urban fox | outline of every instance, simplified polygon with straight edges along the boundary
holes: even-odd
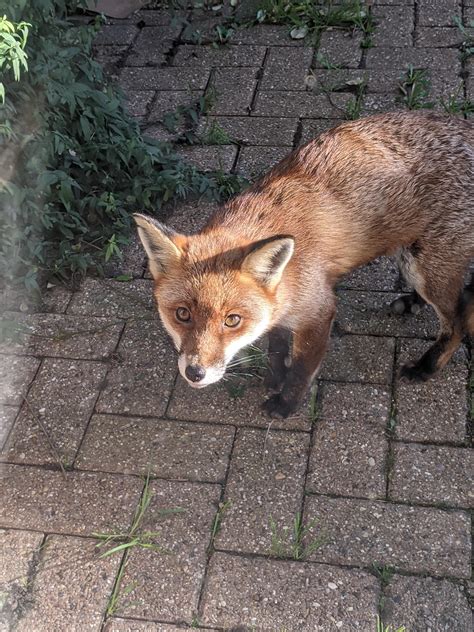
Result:
[[[159,313],[179,352],[179,371],[192,387],[203,387],[221,379],[231,358],[241,349],[269,331],[269,371],[265,382],[272,395],[263,406],[273,416],[286,417],[297,409],[323,360],[336,310],[334,287],[343,275],[381,255],[398,254],[399,266],[416,293],[394,301],[395,312],[412,311],[423,301],[433,306],[441,323],[437,340],[418,361],[404,365],[400,375],[410,380],[426,380],[447,363],[466,333],[474,333],[474,283],[463,292],[465,274],[474,253],[474,123],[433,113],[387,113],[339,125],[296,150],[250,188],[219,208],[199,233],[187,236],[175,232],[152,218],[137,213],[134,217],[149,261]]]

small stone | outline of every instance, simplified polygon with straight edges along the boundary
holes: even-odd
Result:
[[[329,581],[328,586],[331,590],[335,590],[337,589],[337,585],[335,583],[331,582],[330,583]]]
[[[278,472],[275,476],[275,480],[282,480],[286,478],[285,474]]]
[[[372,457],[371,456],[368,460],[368,464],[370,467],[374,467],[376,462],[375,463],[375,459]]]

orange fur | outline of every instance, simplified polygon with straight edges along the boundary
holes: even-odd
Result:
[[[430,113],[391,113],[342,124],[292,153],[252,187],[217,210],[203,230],[193,236],[169,235],[181,256],[155,275],[155,295],[165,323],[178,342],[179,351],[205,367],[213,362],[221,370],[229,360],[225,351],[260,330],[259,323],[265,322],[264,330],[285,329],[294,332],[292,366],[284,377],[281,361],[275,360],[273,385],[282,389],[267,405],[269,412],[286,415],[296,408],[321,362],[335,311],[334,285],[341,276],[379,256],[399,252],[401,265],[418,293],[438,311],[441,327],[438,343],[416,368],[417,376],[426,377],[447,362],[467,329],[468,309],[460,313],[462,278],[474,252],[474,128],[471,122]],[[265,259],[265,247],[257,252],[258,266],[276,265],[285,255],[285,235],[294,239],[294,253],[285,264],[275,284],[262,284],[255,270],[246,271],[245,262],[255,243],[281,236],[281,241],[276,241],[273,256]],[[192,313],[192,322],[184,326],[173,318],[174,309],[184,303]],[[225,315],[234,311],[242,316],[242,324],[233,332],[222,326]],[[406,377],[416,377],[413,366]],[[141,228],[146,231],[146,217]]]

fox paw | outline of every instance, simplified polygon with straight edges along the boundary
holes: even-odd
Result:
[[[264,387],[269,394],[276,394],[280,392],[282,388],[284,380],[284,376],[278,376],[274,373],[269,371],[265,376],[264,381]]]
[[[418,383],[427,381],[432,375],[432,373],[428,372],[421,366],[417,363],[410,362],[403,365],[400,371],[400,378],[405,381],[414,382],[418,382]]]
[[[297,408],[294,404],[283,399],[282,394],[275,394],[263,403],[262,408],[273,418],[287,418]]]

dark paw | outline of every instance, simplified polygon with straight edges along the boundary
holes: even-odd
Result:
[[[279,376],[272,371],[270,369],[266,374],[264,380],[264,387],[269,394],[275,394],[280,392],[282,388],[284,380],[284,376]]]
[[[284,400],[281,394],[276,394],[271,397],[263,403],[262,408],[273,418],[287,418],[290,414],[294,412],[297,406],[294,403]]]
[[[424,382],[428,380],[433,374],[432,372],[428,372],[425,368],[421,366],[417,363],[407,363],[403,365],[400,371],[400,378],[403,380],[413,382]]]

